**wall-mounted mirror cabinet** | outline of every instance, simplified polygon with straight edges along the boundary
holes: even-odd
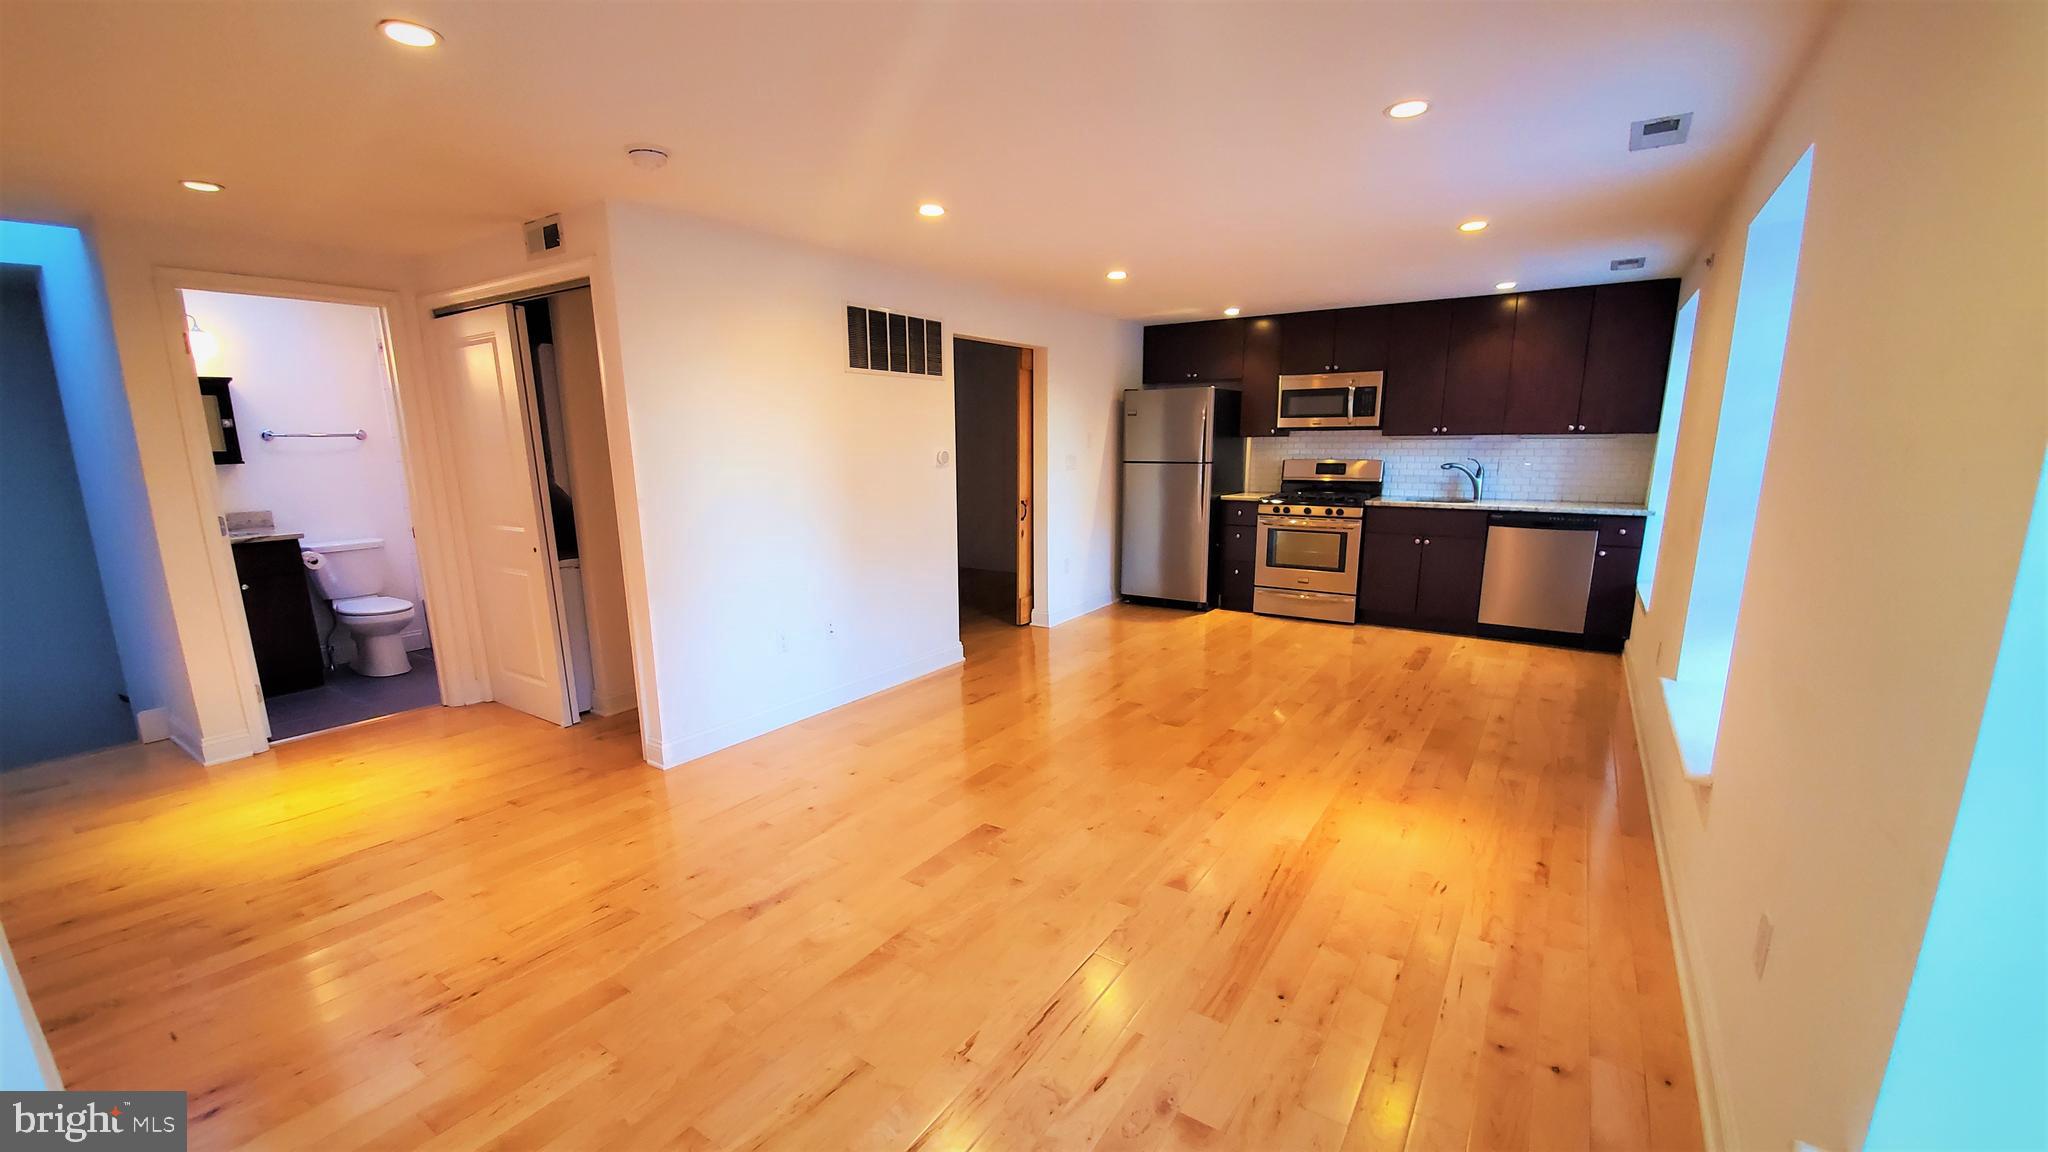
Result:
[[[243,462],[229,389],[230,377],[199,377],[199,384],[213,458],[215,464],[238,464]]]

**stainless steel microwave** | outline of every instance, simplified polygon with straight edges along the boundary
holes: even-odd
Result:
[[[1284,375],[1279,377],[1276,427],[1286,429],[1352,428],[1377,428],[1381,422],[1381,403],[1384,373],[1376,371],[1355,373]]]

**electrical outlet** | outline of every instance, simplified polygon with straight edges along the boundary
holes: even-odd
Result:
[[[786,655],[789,651],[789,645],[786,633],[778,633],[777,638],[778,648],[781,653]]]
[[[1767,915],[1759,915],[1753,958],[1753,966],[1756,978],[1761,981],[1767,966],[1774,928]]]
[[[825,630],[828,636],[836,636],[836,627],[833,623],[828,621],[825,626]]]

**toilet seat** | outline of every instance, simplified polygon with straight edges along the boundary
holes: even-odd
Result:
[[[410,611],[415,607],[411,602],[400,598],[381,595],[368,595],[332,601],[332,608],[338,616],[357,618],[388,616]]]

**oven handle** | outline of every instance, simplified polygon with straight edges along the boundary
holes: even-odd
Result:
[[[1261,514],[1258,518],[1258,524],[1261,529],[1276,527],[1292,529],[1311,529],[1340,531],[1354,536],[1362,531],[1362,521],[1354,519],[1286,517]]]

